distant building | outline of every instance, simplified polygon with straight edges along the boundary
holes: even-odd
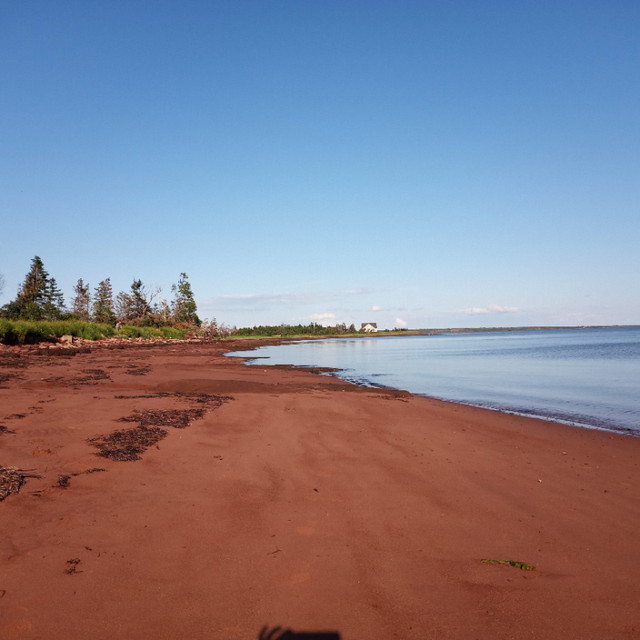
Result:
[[[377,323],[362,323],[361,326],[360,332],[365,332],[367,333],[372,332],[376,332],[377,330]]]

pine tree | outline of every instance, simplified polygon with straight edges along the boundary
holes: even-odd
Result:
[[[116,297],[115,304],[116,314],[120,320],[134,322],[134,324],[143,324],[150,320],[152,301],[159,292],[161,288],[157,288],[149,292],[140,279],[134,280],[129,292],[120,292]]]
[[[35,256],[32,260],[30,270],[27,274],[15,301],[18,305],[23,306],[32,303],[39,305],[43,303],[49,275],[45,269],[42,261],[39,256]]]
[[[115,316],[113,308],[113,293],[110,278],[106,278],[105,280],[101,281],[94,291],[93,308],[93,320],[98,323],[111,324],[115,322]]]
[[[132,299],[129,294],[121,291],[116,296],[114,304],[114,308],[117,319],[123,322],[128,322],[133,318],[132,311]]]
[[[31,262],[31,268],[19,290],[16,299],[7,306],[8,314],[13,317],[32,320],[55,319],[59,318],[64,310],[63,296],[57,285],[55,278],[50,277],[40,257],[36,255]]]
[[[90,317],[91,298],[90,291],[90,286],[87,282],[86,286],[81,278],[74,287],[74,291],[75,295],[72,306],[72,313],[82,320],[88,321]]]
[[[180,278],[177,285],[172,285],[172,291],[175,296],[172,306],[172,313],[174,322],[189,324],[200,326],[201,322],[197,315],[197,308],[187,274],[183,272],[180,274]]]
[[[147,315],[150,305],[150,300],[146,289],[143,285],[142,281],[140,279],[132,281],[130,297],[131,299],[131,312],[133,318],[142,319]]]
[[[45,287],[44,296],[44,304],[42,305],[44,313],[45,319],[59,319],[64,312],[64,300],[63,295],[58,286],[55,278],[52,277],[48,279]]]

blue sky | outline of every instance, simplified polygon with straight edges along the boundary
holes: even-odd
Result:
[[[5,282],[0,305],[13,298],[36,254],[70,299],[78,277],[92,285],[110,276],[115,291],[127,290],[134,278],[163,289],[165,298],[183,270],[189,276],[201,316],[229,325],[376,322],[382,327],[455,327],[640,323],[640,4],[635,0],[420,0],[120,1],[0,0],[0,270]]]

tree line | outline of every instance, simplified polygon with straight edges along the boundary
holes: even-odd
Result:
[[[47,271],[40,257],[35,256],[15,299],[0,308],[0,317],[15,320],[62,320],[74,318],[88,322],[107,324],[121,323],[136,326],[160,326],[175,325],[200,326],[201,322],[197,314],[197,307],[187,274],[181,273],[177,283],[170,287],[174,298],[169,302],[159,296],[161,288],[150,289],[138,279],[134,279],[129,290],[120,292],[114,297],[110,278],[103,279],[92,292],[89,284],[80,278],[74,287],[74,296],[70,306],[66,308],[63,295],[55,279]],[[0,276],[0,290],[4,283]]]
[[[307,325],[289,325],[285,324],[279,325],[262,325],[249,328],[241,328],[235,330],[234,335],[241,336],[279,337],[294,336],[329,336],[358,333],[354,325],[348,326],[344,323],[333,326],[325,326],[315,323],[311,323]]]

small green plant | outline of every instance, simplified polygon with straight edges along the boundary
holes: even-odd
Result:
[[[173,327],[162,327],[160,330],[164,338],[171,339],[184,339],[188,332],[187,330]]]
[[[481,562],[485,563],[506,564],[520,569],[526,571],[531,571],[535,570],[535,566],[527,564],[523,562],[511,560],[484,559],[483,559],[482,558]]]

